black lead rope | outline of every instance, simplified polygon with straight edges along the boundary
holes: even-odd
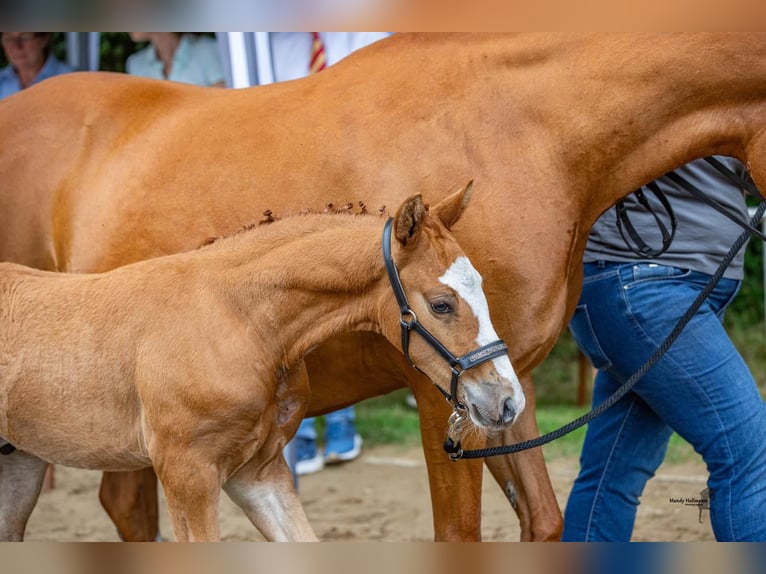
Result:
[[[615,204],[616,220],[618,230],[627,247],[636,255],[644,259],[656,258],[663,254],[670,246],[675,236],[677,223],[673,210],[667,198],[655,182],[651,182],[645,187],[653,193],[662,205],[670,221],[670,231],[666,227],[649,202],[642,188],[637,189],[633,194],[639,203],[648,213],[652,215],[660,231],[662,238],[662,246],[658,249],[651,248],[640,236],[629,219],[627,206],[624,199]]]
[[[636,255],[645,259],[657,258],[669,248],[675,235],[677,223],[672,207],[654,180],[645,186],[646,190],[653,193],[665,211],[670,223],[669,231],[648,200],[642,187],[632,194],[646,212],[653,217],[662,237],[662,246],[658,249],[652,248],[640,237],[629,218],[629,210],[625,199],[618,201],[615,206],[617,228],[627,247]],[[766,236],[756,228],[738,219],[719,203],[705,194],[691,183],[676,173],[671,171],[664,175],[696,198],[710,206],[740,227],[749,230],[751,234],[766,242]],[[710,156],[703,159],[735,186],[745,190],[754,197],[762,201],[766,200],[749,177],[742,177],[733,171],[714,157]]]
[[[678,337],[682,331],[721,279],[726,269],[748,239],[750,233],[747,229],[738,238],[721,263],[709,282],[699,294],[673,330],[665,340],[642,366],[612,395],[588,413],[553,431],[533,439],[514,444],[475,450],[466,450],[454,452],[454,445],[445,445],[445,449],[453,460],[489,457],[517,452],[541,446],[568,434],[591,421],[624,397],[645,374],[655,365]],[[758,224],[766,211],[766,201],[762,201],[759,205],[754,216],[750,221],[750,225],[754,226]]]
[[[749,234],[757,237],[766,243],[766,235],[755,227],[740,220],[715,200],[707,196],[701,191],[685,179],[673,172],[670,172],[665,175],[667,177],[681,186],[696,198],[706,203],[720,213],[739,226],[746,230]],[[745,184],[747,180],[741,180],[741,184]]]
[[[751,178],[747,177],[743,178],[712,156],[704,157],[704,160],[716,169],[734,185],[737,187],[743,188],[755,198],[761,201],[766,201],[766,197],[763,196],[760,191],[755,185]]]

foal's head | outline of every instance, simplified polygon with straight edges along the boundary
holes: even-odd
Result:
[[[428,210],[419,195],[411,197],[400,206],[392,222],[391,241],[392,260],[398,270],[405,297],[400,297],[398,302],[402,318],[401,325],[386,319],[386,336],[405,352],[415,366],[426,374],[458,408],[465,406],[475,426],[486,429],[495,429],[513,422],[523,410],[525,403],[524,395],[503,343],[499,341],[491,320],[486,297],[482,289],[482,278],[460,247],[449,230],[459,219],[471,195],[470,182],[465,188],[449,196]],[[429,343],[429,333],[439,342]],[[423,335],[421,325],[428,332]]]

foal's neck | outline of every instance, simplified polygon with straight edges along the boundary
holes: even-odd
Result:
[[[382,220],[373,216],[335,215],[310,215],[290,218],[223,241],[218,250],[214,244],[210,249],[220,261],[217,267],[228,296],[239,311],[247,316],[254,330],[265,341],[280,348],[279,359],[288,367],[298,362],[308,350],[334,335],[351,330],[366,330],[379,331],[379,308],[387,283],[381,249]]]

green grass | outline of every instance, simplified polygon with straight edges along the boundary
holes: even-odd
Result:
[[[356,405],[356,426],[366,445],[398,444],[405,446],[417,446],[421,444],[418,415],[416,410],[406,405],[405,401],[408,390],[402,389],[386,395],[363,401]]]
[[[564,405],[540,404],[537,408],[537,417],[538,425],[541,435],[559,428],[586,413],[589,408]],[[544,446],[543,451],[546,460],[567,456],[578,456],[584,439],[586,426],[583,426]]]
[[[762,396],[766,397],[766,327],[763,320],[751,325],[744,325],[728,320],[729,316],[727,313],[727,329],[732,340],[747,364],[761,392]]]
[[[678,435],[674,433],[671,437],[665,457],[665,461],[673,464],[686,462],[692,460],[702,458],[693,450],[692,446]]]

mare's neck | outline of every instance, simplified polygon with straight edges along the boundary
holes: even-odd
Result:
[[[634,45],[620,75],[604,69],[594,82],[602,95],[598,114],[594,120],[602,127],[593,138],[592,144],[611,169],[599,175],[606,179],[599,188],[606,208],[625,194],[673,169],[700,157],[715,154],[735,156],[747,163],[754,135],[766,126],[766,45],[765,36],[682,34],[646,38],[642,45]],[[753,174],[764,186],[763,172]],[[609,67],[619,70],[619,60]],[[597,182],[598,174],[591,174]]]
[[[581,205],[580,222],[591,223],[615,201],[657,177],[696,158],[714,154],[731,155],[751,164],[752,175],[761,188],[766,188],[766,172],[763,168],[763,145],[759,141],[766,128],[766,39],[763,34],[657,34],[651,35],[597,34],[593,35],[543,35],[497,38],[481,48],[495,55],[486,61],[496,72],[487,76],[500,83],[510,99],[498,105],[516,108],[504,115],[511,118],[507,128],[529,130],[520,138],[530,150],[528,138],[532,132],[536,142],[547,140],[551,175],[562,178],[554,183],[587,199]]]

